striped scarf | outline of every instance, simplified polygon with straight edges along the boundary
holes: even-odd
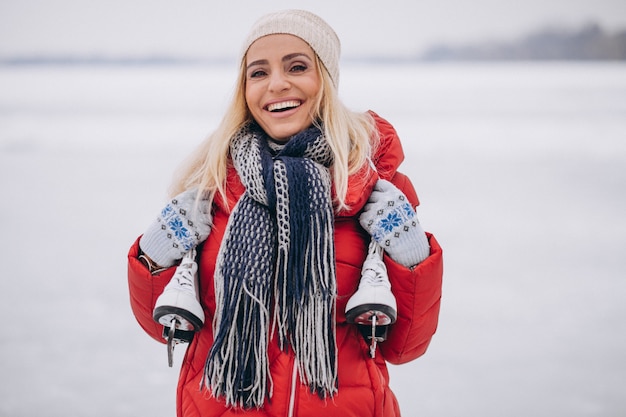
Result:
[[[245,127],[232,139],[230,150],[234,165],[246,189],[231,213],[218,255],[215,275],[216,311],[214,319],[214,342],[206,361],[202,383],[216,397],[223,397],[228,405],[243,408],[261,408],[273,389],[267,354],[271,335],[276,332],[280,348],[285,351],[293,349],[301,381],[323,398],[334,395],[337,390],[335,319],[336,279],[335,275],[334,228],[329,167],[332,162],[332,153],[324,136],[318,128],[312,127],[292,137],[280,151],[270,149],[268,136],[253,122]]]

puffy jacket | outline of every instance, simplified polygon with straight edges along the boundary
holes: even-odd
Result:
[[[375,176],[370,176],[366,183],[361,182],[365,176],[356,174],[351,180],[347,201],[351,209],[335,215],[336,270],[338,295],[336,305],[336,340],[338,351],[338,393],[331,399],[324,400],[309,392],[307,385],[300,384],[292,352],[282,352],[276,343],[269,342],[268,353],[274,393],[262,409],[248,411],[243,415],[263,417],[320,417],[400,417],[398,402],[388,386],[389,378],[386,363],[403,364],[424,354],[437,327],[441,294],[442,272],[442,251],[434,237],[428,233],[431,249],[430,256],[416,267],[408,268],[396,263],[386,255],[384,259],[398,307],[398,318],[388,331],[387,340],[379,344],[374,360],[369,355],[369,347],[355,325],[346,323],[344,311],[348,300],[357,288],[370,237],[358,223],[358,214],[366,202],[376,180]],[[227,409],[222,400],[212,397],[200,384],[206,358],[213,341],[212,321],[216,306],[213,279],[217,254],[224,234],[229,212],[245,189],[232,168],[228,176],[227,198],[229,207],[225,207],[219,197],[214,200],[214,227],[207,241],[201,246],[199,258],[200,291],[206,317],[206,324],[189,345],[181,367],[177,393],[177,415],[188,417],[221,417],[241,415],[241,410]],[[141,327],[157,341],[162,342],[162,326],[153,321],[152,314],[155,301],[175,271],[174,267],[153,276],[147,270],[137,259],[139,248],[137,239],[131,248],[128,257],[128,273],[131,307]],[[404,157],[400,142],[394,128],[386,121],[373,113],[382,142],[373,160],[380,177],[388,179],[404,192],[415,207],[419,202],[414,189],[407,177],[396,171]]]

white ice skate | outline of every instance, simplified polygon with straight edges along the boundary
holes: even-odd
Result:
[[[174,346],[178,343],[190,342],[194,333],[202,328],[205,318],[203,309],[199,301],[198,288],[197,264],[195,260],[196,252],[193,248],[182,259],[169,283],[165,287],[163,292],[157,299],[153,313],[154,320],[165,326],[163,336],[168,340],[168,363],[171,368]]]
[[[386,333],[386,327],[396,321],[397,313],[397,306],[395,297],[391,291],[391,287],[383,259],[383,249],[373,239],[370,243],[367,256],[363,265],[361,278],[357,292],[349,299],[345,309],[346,319],[349,323],[354,323],[360,325],[362,331],[370,341],[370,355],[374,357],[377,342],[383,341]]]

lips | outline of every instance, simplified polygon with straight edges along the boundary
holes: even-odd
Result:
[[[281,112],[289,110],[298,107],[302,104],[302,102],[298,100],[287,100],[285,101],[272,103],[266,106],[266,110],[267,110],[271,112]]]

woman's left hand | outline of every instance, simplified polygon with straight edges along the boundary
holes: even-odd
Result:
[[[388,254],[395,261],[407,267],[415,266],[429,256],[430,250],[426,235],[417,218],[415,211],[404,194],[390,182],[380,179],[376,184],[372,193],[369,198],[359,219],[361,225]]]

